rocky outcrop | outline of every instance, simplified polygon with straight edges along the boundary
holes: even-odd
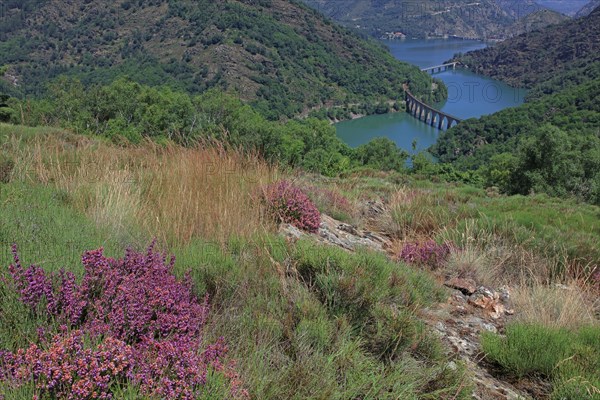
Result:
[[[513,400],[531,398],[512,385],[493,376],[482,362],[484,356],[481,351],[480,336],[483,332],[502,333],[507,320],[514,313],[510,303],[510,289],[504,286],[497,290],[477,284],[474,280],[466,278],[452,278],[443,283],[453,291],[447,301],[422,311],[421,317],[432,331],[437,333],[445,344],[448,357],[454,360],[449,362],[449,368],[456,368],[456,361],[461,361],[466,366],[474,384],[473,398],[480,400],[508,399]],[[355,226],[338,221],[326,215],[322,215],[322,221],[317,233],[308,234],[289,224],[281,224],[279,233],[293,241],[306,237],[311,237],[322,243],[339,247],[351,252],[361,248],[383,252],[390,251],[391,240],[383,234],[361,229]],[[361,215],[368,225],[377,225],[377,221],[385,217],[388,213],[384,204],[378,201],[366,202],[361,211]]]
[[[463,361],[472,376],[472,380],[475,386],[473,395],[474,399],[484,400],[493,399],[508,399],[513,400],[531,398],[512,385],[493,376],[481,363],[483,356],[480,349],[480,335],[484,332],[490,332],[495,333],[502,332],[508,316],[512,314],[509,289],[505,287],[497,291],[481,286],[477,288],[469,295],[462,291],[472,290],[471,283],[462,282],[454,280],[453,282],[446,282],[446,286],[457,286],[446,302],[424,312],[423,317],[426,322],[447,346],[448,355]]]
[[[315,237],[320,242],[331,245],[337,246],[350,251],[354,251],[360,248],[366,248],[375,251],[385,251],[390,245],[390,240],[383,235],[373,232],[359,229],[356,227],[336,220],[326,215],[322,215],[322,221],[317,233],[309,236]],[[294,226],[290,224],[281,224],[279,233],[292,240],[297,240],[304,236],[309,235]]]

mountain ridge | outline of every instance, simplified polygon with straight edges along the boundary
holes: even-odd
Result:
[[[502,39],[515,35],[513,24],[530,14],[542,10],[549,10],[531,0],[517,2],[510,0],[484,0],[477,2],[466,0],[451,0],[435,1],[429,0],[417,3],[406,0],[395,1],[379,0],[366,3],[360,0],[303,0],[310,6],[344,25],[378,37],[387,32],[399,31],[410,37],[441,37],[450,36],[474,39]],[[545,25],[550,24],[567,17],[553,11],[545,15],[549,18]]]
[[[576,18],[579,18],[584,17],[590,14],[596,9],[600,6],[600,0],[591,0],[591,1],[579,10],[575,15]]]

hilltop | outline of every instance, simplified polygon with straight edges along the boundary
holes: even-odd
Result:
[[[515,34],[513,24],[527,15],[545,9],[532,0],[521,1],[495,0],[484,0],[477,2],[466,0],[446,0],[442,1],[432,0],[416,2],[406,0],[398,1],[384,1],[365,2],[358,0],[343,1],[337,0],[304,0],[307,4],[344,25],[378,37],[385,32],[400,31],[410,37],[434,37],[453,36],[478,39],[511,37]],[[567,18],[547,9],[548,13],[538,15],[539,24],[548,25]]]
[[[8,67],[2,87],[9,95],[43,94],[47,82],[59,75],[78,77],[85,84],[97,83],[106,84],[123,74],[143,84],[168,86],[191,93],[198,93],[214,87],[233,92],[272,119],[300,114],[311,109],[344,104],[371,104],[398,99],[402,94],[402,84],[409,80],[414,91],[426,97],[431,95],[431,78],[414,67],[398,62],[380,45],[363,39],[330,21],[307,7],[293,1],[281,0],[239,1],[179,1],[155,0],[150,2],[120,1],[90,1],[29,0],[22,2],[8,2],[0,18],[0,65]]]

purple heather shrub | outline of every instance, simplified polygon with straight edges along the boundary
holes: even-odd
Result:
[[[307,195],[299,188],[289,182],[284,180],[271,185],[267,186],[265,190],[265,200],[270,211],[280,222],[292,224],[298,228],[310,232],[314,232],[318,231],[321,220],[321,216],[319,211]]]
[[[109,337],[105,338],[96,348],[85,348],[83,331],[77,330],[63,336],[57,334],[48,349],[42,350],[34,343],[27,349],[20,349],[15,354],[9,353],[4,353],[1,359],[2,369],[8,372],[11,381],[16,384],[34,381],[39,390],[50,398],[81,399],[111,399],[111,385],[118,381],[125,379],[132,365],[132,348],[120,340]]]
[[[406,243],[403,247],[400,254],[400,259],[406,262],[429,266],[434,269],[439,267],[447,259],[454,247],[451,243],[446,242],[439,244],[432,240],[428,240],[430,241],[420,242]]]
[[[9,267],[15,289],[20,295],[21,301],[35,312],[42,312],[63,324],[62,331],[49,341],[51,325],[38,327],[39,343],[15,352],[0,352],[0,380],[18,386],[33,380],[43,396],[54,398],[110,398],[113,383],[127,380],[140,388],[142,394],[166,399],[197,398],[214,370],[226,377],[233,398],[247,398],[247,394],[232,362],[226,362],[227,349],[222,338],[213,344],[206,344],[202,334],[209,310],[207,296],[201,301],[194,296],[189,281],[180,281],[172,273],[174,258],[168,263],[165,256],[155,252],[152,244],[145,255],[129,250],[123,259],[105,258],[102,249],[85,252],[82,258],[85,273],[79,285],[73,274],[61,270],[58,274],[48,275],[39,267],[22,268],[15,247],[13,247],[15,263]],[[88,337],[101,343],[93,348],[84,346],[83,337]],[[44,300],[47,304],[43,311],[39,306]]]

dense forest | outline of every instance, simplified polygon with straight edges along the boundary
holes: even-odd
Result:
[[[9,68],[0,89],[13,96],[42,94],[48,81],[60,75],[75,76],[85,84],[109,84],[118,77],[125,76],[146,85],[165,85],[194,94],[213,88],[229,91],[246,100],[269,119],[294,116],[319,108],[353,104],[363,112],[376,112],[373,106],[402,99],[402,83],[409,83],[413,92],[428,100],[438,100],[444,97],[443,91],[431,93],[432,79],[417,68],[397,61],[381,46],[372,41],[368,41],[331,22],[305,6],[292,1],[276,0],[246,1],[220,1],[156,0],[144,2],[121,0],[116,2],[79,0],[69,3],[56,0],[11,2],[4,4],[0,20],[0,65]]]

